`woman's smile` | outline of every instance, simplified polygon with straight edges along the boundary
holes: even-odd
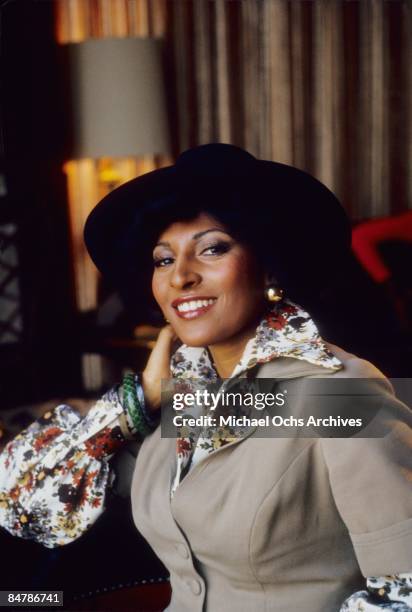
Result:
[[[191,320],[207,313],[213,306],[218,298],[213,297],[195,296],[188,296],[186,297],[177,299],[172,302],[172,307],[176,310],[179,317],[186,320]]]

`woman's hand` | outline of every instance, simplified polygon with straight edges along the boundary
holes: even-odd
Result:
[[[150,409],[155,410],[160,409],[161,399],[161,380],[170,378],[170,361],[173,342],[178,339],[172,326],[169,324],[161,329],[155,345],[150,355],[145,369],[142,374],[142,383],[145,399]]]

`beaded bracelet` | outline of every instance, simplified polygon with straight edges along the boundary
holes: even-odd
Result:
[[[155,429],[159,423],[160,417],[160,409],[155,412],[149,411],[144,397],[143,388],[139,375],[135,373],[135,383],[137,396],[146,422],[151,429]]]
[[[134,374],[129,372],[124,375],[123,382],[123,399],[124,407],[130,418],[134,427],[139,434],[144,437],[151,433],[157,425],[158,419],[154,419],[149,417],[144,405],[144,396],[140,385]]]
[[[144,437],[150,433],[150,429],[144,418],[140,403],[137,397],[134,376],[132,373],[126,373],[123,379],[123,397],[124,407],[131,419],[134,426],[138,433]]]

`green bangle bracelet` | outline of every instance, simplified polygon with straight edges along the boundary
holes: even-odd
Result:
[[[123,379],[123,400],[125,409],[129,414],[135,428],[143,437],[147,436],[152,431],[146,422],[140,403],[138,399],[135,386],[134,375],[131,373],[126,373]]]

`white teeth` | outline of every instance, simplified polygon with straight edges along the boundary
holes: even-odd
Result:
[[[212,304],[217,300],[212,298],[211,299],[203,300],[193,300],[186,302],[180,303],[177,307],[178,311],[181,312],[185,312],[192,311]]]

